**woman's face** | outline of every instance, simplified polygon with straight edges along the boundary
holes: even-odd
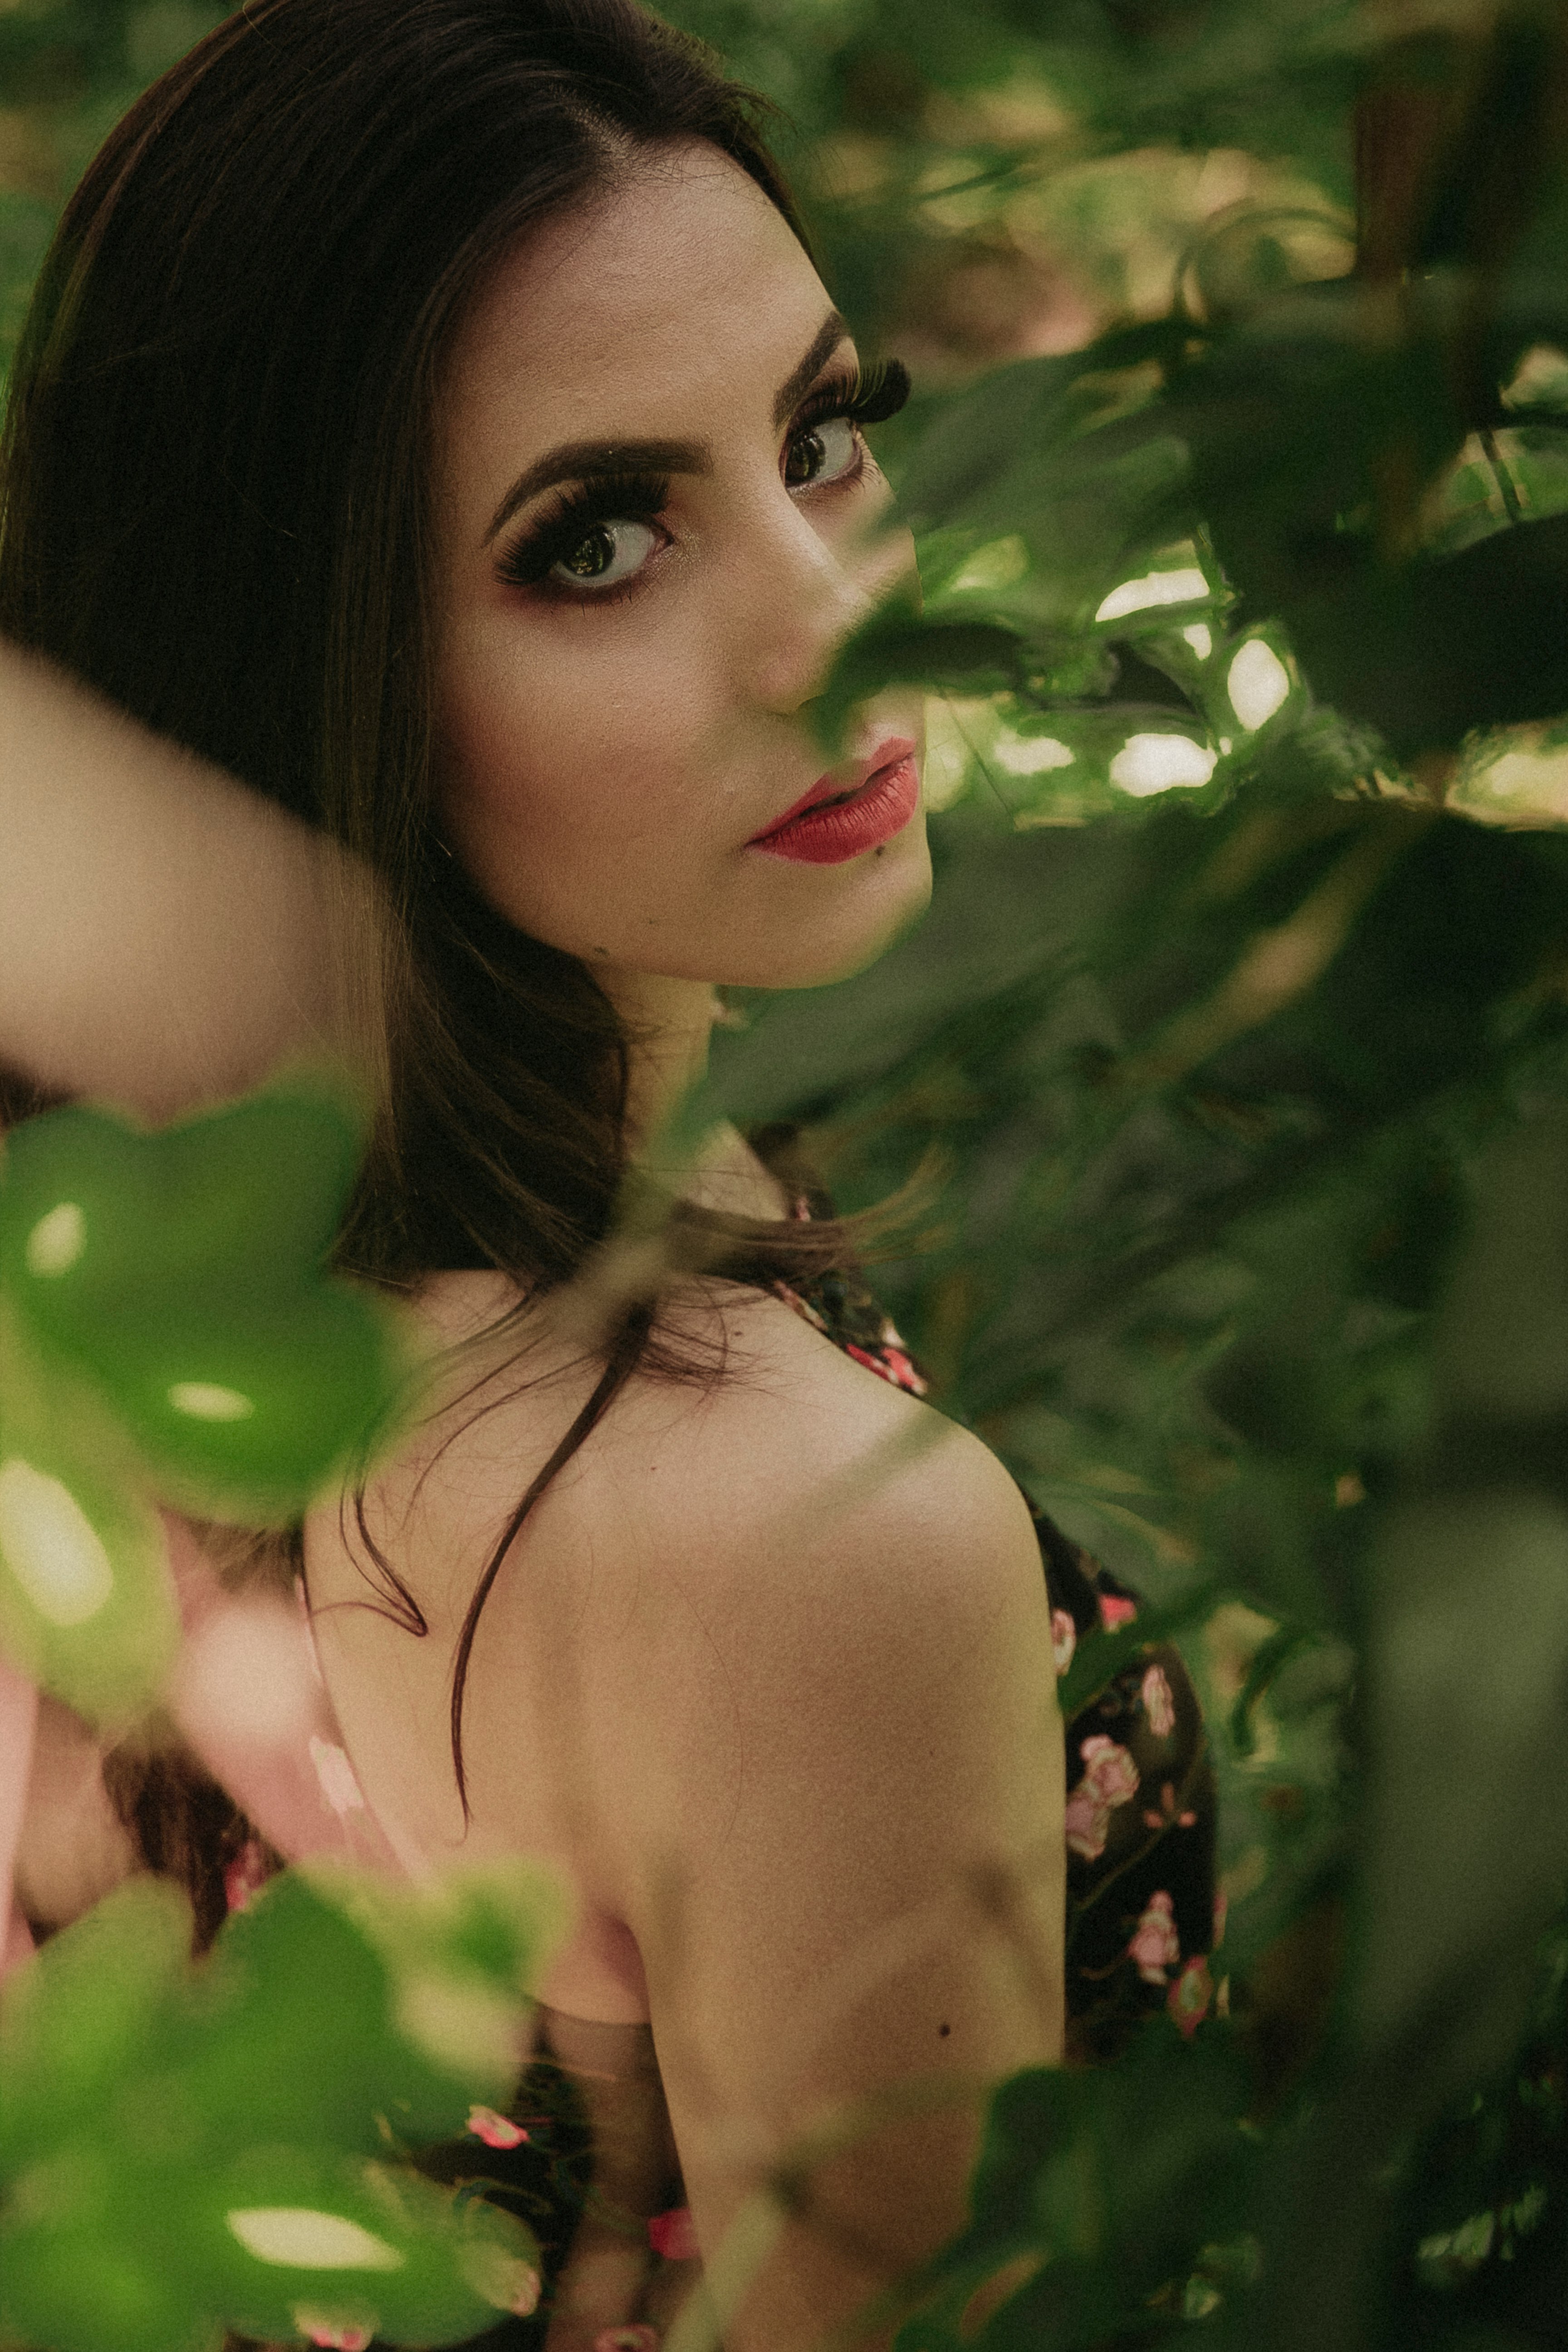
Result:
[[[921,740],[920,696],[895,689],[864,707],[844,757],[826,776],[807,710],[846,633],[913,562],[908,535],[875,528],[889,492],[846,407],[855,390],[855,350],[795,237],[760,188],[718,151],[692,144],[640,158],[609,194],[529,238],[495,273],[458,336],[442,405],[439,715],[444,833],[487,897],[531,935],[583,958],[612,984],[617,973],[764,986],[810,985],[863,965],[924,902],[931,881],[923,815],[916,805]],[[806,799],[839,803],[776,829]]]

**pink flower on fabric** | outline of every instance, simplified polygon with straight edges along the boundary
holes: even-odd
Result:
[[[1180,1959],[1180,1944],[1173,1922],[1172,1895],[1163,1890],[1153,1893],[1128,1948],[1128,1956],[1133,1959],[1143,1980],[1158,1986],[1167,1983],[1166,1969]]]
[[[1136,1604],[1131,1600],[1121,1596],[1102,1592],[1099,1599],[1099,1609],[1102,1628],[1111,1633],[1121,1626],[1135,1621],[1137,1613]]]
[[[347,2323],[305,2307],[299,2307],[291,2315],[295,2326],[312,2345],[322,2348],[322,2352],[365,2352],[373,2341],[375,2330],[373,2325]]]
[[[827,1330],[826,1319],[818,1309],[786,1283],[776,1279],[769,1286],[773,1293],[815,1328],[822,1331]]]
[[[259,1840],[252,1838],[247,1841],[223,1871],[226,1910],[231,1914],[245,1910],[269,1875]]]
[[[1098,1802],[1110,1809],[1130,1801],[1138,1792],[1141,1776],[1128,1748],[1111,1740],[1107,1735],[1098,1734],[1083,1740],[1079,1748],[1086,1766],[1083,1785],[1089,1786]]]
[[[1131,1801],[1140,1784],[1136,1767],[1128,1750],[1101,1733],[1084,1739],[1079,1748],[1087,1768],[1083,1779],[1068,1797],[1065,1820],[1066,1838],[1069,1850],[1089,1861],[1097,1860],[1104,1851],[1110,1810]]]
[[[1188,1829],[1195,1825],[1198,1817],[1194,1810],[1188,1809],[1177,1812],[1173,1784],[1168,1781],[1161,1786],[1161,1810],[1145,1809],[1142,1820],[1151,1830],[1162,1830],[1173,1825]]]
[[[594,2338],[594,2352],[658,2352],[659,2339],[657,2328],[646,2323],[635,2323],[601,2329]]]
[[[1062,1609],[1052,1610],[1050,1623],[1056,1674],[1059,1677],[1067,1673],[1076,1650],[1077,1632],[1075,1622],[1069,1612]]]
[[[654,2251],[668,2261],[689,2261],[698,2258],[700,2252],[689,2208],[683,2206],[651,2217],[647,2223],[647,2239]]]
[[[309,1743],[311,1760],[322,1792],[332,1811],[342,1818],[350,1811],[365,1810],[365,1801],[348,1756],[341,1745],[312,1735]]]
[[[1065,1815],[1066,1841],[1069,1850],[1088,1861],[1097,1861],[1104,1851],[1109,1824],[1109,1809],[1097,1800],[1088,1783],[1081,1783],[1068,1795]]]
[[[1163,1666],[1156,1663],[1149,1665],[1143,1676],[1141,1688],[1142,1701],[1152,1735],[1162,1740],[1169,1737],[1175,1725],[1175,1709],[1169,1682]]]
[[[527,2142],[530,2137],[528,2131],[497,2110],[482,2105],[475,2105],[470,2107],[466,2128],[489,2147],[499,2149],[509,2149]]]
[[[842,1343],[845,1353],[891,1384],[917,1396],[925,1394],[927,1385],[901,1347],[885,1339],[876,1352],[847,1341]]]
[[[1190,2039],[1207,2011],[1214,1990],[1206,1959],[1204,1955],[1196,1955],[1187,1961],[1176,1979],[1171,1983],[1167,1996],[1167,2008],[1184,2035]]]

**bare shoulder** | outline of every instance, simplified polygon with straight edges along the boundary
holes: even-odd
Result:
[[[573,1756],[570,1786],[611,1843],[679,1819],[699,1845],[723,1835],[733,1796],[765,1750],[777,1760],[817,1738],[825,1767],[858,1772],[857,1741],[899,1756],[965,1711],[994,1722],[1003,1682],[1032,1710],[1051,1685],[1048,1608],[1029,1511],[1006,1472],[977,1438],[847,1358],[781,1301],[717,1283],[674,1305],[670,1337],[688,1350],[691,1378],[636,1373],[530,1510],[487,1599],[468,1688],[473,1775],[502,1822],[538,1792],[540,1774],[518,1769],[523,1727],[535,1724],[550,1755]],[[429,1625],[430,1718],[445,1722],[446,1672],[480,1571],[594,1387],[596,1365],[541,1332],[489,1339],[498,1303],[477,1276],[447,1277],[436,1298],[437,1334],[452,1348],[447,1396],[371,1491],[371,1526]]]
[[[982,1563],[1026,1564],[1032,1582],[1038,1580],[1038,1557],[1026,1508],[1014,1483],[984,1444],[937,1411],[854,1362],[779,1299],[716,1285],[691,1328],[697,1377],[686,1384],[652,1377],[637,1381],[586,1455],[584,1476],[599,1487],[583,1505],[635,1521],[639,1574],[665,1571],[702,1589],[710,1603],[775,1608],[783,1596],[766,1565],[787,1556],[800,1564],[826,1548],[840,1577],[847,1551],[865,1563],[857,1586],[893,1565],[902,1592],[917,1573],[936,1579],[962,1558],[965,1590],[987,1580]]]
[[[674,1303],[667,1335],[688,1376],[637,1371],[542,1496],[531,1548],[593,1543],[605,1573],[639,1583],[666,1574],[705,1588],[709,1601],[740,1604],[777,1595],[751,1562],[854,1541],[868,1569],[896,1556],[902,1583],[920,1566],[937,1575],[957,1551],[966,1556],[965,1587],[985,1582],[984,1564],[1024,1565],[1037,1581],[1037,1553],[1026,1505],[996,1458],[972,1433],[849,1359],[780,1300],[729,1284],[710,1284]],[[492,1276],[445,1276],[429,1289],[424,1310],[447,1360],[428,1423],[405,1454],[405,1473],[439,1496],[443,1518],[458,1518],[465,1542],[483,1534],[504,1502],[509,1511],[566,1433],[593,1387],[598,1366],[547,1327],[502,1326],[506,1292]]]
[[[1047,1598],[1029,1510],[1009,1475],[978,1438],[847,1358],[781,1302],[736,1293],[721,1304],[724,1370],[706,1389],[641,1382],[585,1451],[578,1488],[563,1492],[584,1554],[600,1566],[595,1737],[605,1744],[605,1786],[646,1790],[650,1807],[677,1808],[700,1844],[701,1819],[721,1838],[742,1787],[773,1770],[807,1771],[814,1783],[907,1773],[914,1752],[935,1753],[976,1719],[1041,1722],[1054,1689]]]

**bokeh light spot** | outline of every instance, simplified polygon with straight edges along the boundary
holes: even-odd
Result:
[[[1191,602],[1210,595],[1209,582],[1200,567],[1191,566],[1167,572],[1155,572],[1120,584],[1104,598],[1094,616],[1097,623],[1110,622],[1140,611],[1168,604]]]
[[[1231,663],[1226,680],[1228,697],[1243,726],[1253,732],[1265,724],[1289,698],[1291,684],[1288,669],[1270,646],[1262,638],[1250,639],[1240,647]]]
[[[65,1275],[78,1263],[86,1246],[86,1221],[80,1206],[73,1202],[63,1202],[38,1221],[28,1234],[24,1254],[28,1273],[38,1278],[52,1278]]]
[[[251,1417],[256,1410],[254,1402],[241,1392],[219,1384],[195,1381],[174,1383],[167,1391],[169,1403],[178,1412],[190,1417],[213,1422],[235,1422]]]
[[[225,2216],[230,2231],[255,2258],[268,2264],[302,2269],[354,2269],[385,2271],[403,2267],[406,2257],[397,2249],[345,2217],[310,2208],[261,2207],[232,2209]]]
[[[1052,737],[1037,737],[998,743],[994,753],[998,765],[1013,775],[1028,776],[1073,764],[1075,755],[1066,744]]]
[[[102,1541],[70,1491],[61,1481],[38,1470],[17,1455],[0,1465],[0,1556],[37,1612],[51,1623],[63,1629],[87,1622],[100,1612],[113,1592],[113,1570]]]
[[[1198,787],[1208,782],[1216,761],[1216,752],[1181,734],[1141,733],[1131,736],[1110,764],[1109,772],[1111,782],[1132,796],[1150,796],[1168,789]]]

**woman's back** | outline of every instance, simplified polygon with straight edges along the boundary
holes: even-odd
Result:
[[[700,2241],[710,2252],[757,2171],[820,2106],[924,2075],[989,2076],[1055,2053],[1060,2038],[1061,1757],[1046,1594],[1030,1517],[1009,1480],[978,1442],[844,1356],[780,1301],[715,1285],[675,1309],[722,1355],[722,1372],[706,1388],[637,1376],[535,1507],[489,1599],[470,1673],[462,1738],[472,1818],[465,1838],[450,1751],[451,1657],[475,1571],[592,1376],[565,1370],[571,1343],[541,1339],[524,1358],[525,1388],[499,1380],[434,1417],[366,1497],[369,1534],[430,1625],[422,1642],[374,1610],[353,1512],[320,1514],[307,1532],[307,1570],[323,1671],[368,1801],[431,1859],[523,1853],[554,1862],[581,1904],[579,1927],[541,1990],[552,2009],[603,2022],[651,2021]],[[855,2221],[896,2268],[956,2223],[962,2168],[931,2163],[952,2116],[905,2133],[902,2151],[879,2134],[837,2185]],[[446,1339],[500,1303],[482,1276],[432,1285],[426,1309]],[[802,2341],[847,2292],[804,2279]],[[998,1874],[1017,1905],[998,1931]]]

